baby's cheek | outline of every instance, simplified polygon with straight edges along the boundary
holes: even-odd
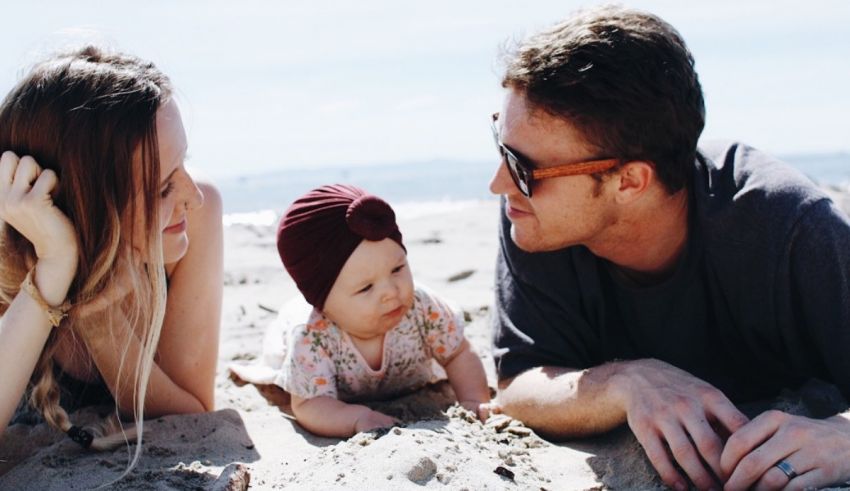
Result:
[[[414,301],[414,292],[411,284],[411,287],[406,293],[404,301],[404,305],[409,309],[413,307]]]

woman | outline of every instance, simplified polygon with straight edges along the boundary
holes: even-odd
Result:
[[[0,218],[5,224],[0,235],[0,355],[0,431],[27,412],[23,395],[44,420],[87,448],[102,449],[124,441],[123,435],[98,437],[71,424],[67,413],[92,400],[113,400],[118,414],[134,417],[139,434],[145,417],[212,410],[222,291],[222,229],[220,196],[211,185],[197,185],[185,169],[186,137],[168,78],[150,62],[89,47],[42,61],[11,92],[0,107],[0,187]]]

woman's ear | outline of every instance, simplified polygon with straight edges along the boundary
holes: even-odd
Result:
[[[618,173],[618,186],[616,196],[618,202],[625,204],[640,198],[655,180],[655,169],[653,163],[646,161],[637,160],[628,162],[623,165]]]

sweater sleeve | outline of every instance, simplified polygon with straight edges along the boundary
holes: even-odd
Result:
[[[850,397],[850,333],[850,219],[829,200],[825,199],[813,204],[799,220],[793,229],[789,242],[790,254],[790,286],[789,299],[796,326],[800,331],[810,336],[827,376],[843,393],[846,397]]]
[[[519,249],[510,237],[510,222],[502,211],[500,231],[500,248],[497,257],[495,287],[495,310],[492,317],[494,356],[499,379],[510,378],[532,368],[544,366],[557,366],[580,369],[600,364],[599,331],[588,319],[588,305],[595,303],[589,299],[599,294],[590,254],[582,248],[570,248],[553,252],[528,253]],[[588,281],[578,282],[578,268]]]

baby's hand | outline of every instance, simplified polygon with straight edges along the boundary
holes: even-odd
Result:
[[[387,428],[398,424],[398,420],[382,413],[370,409],[358,418],[355,423],[355,433],[358,433],[379,428]]]
[[[479,401],[466,400],[459,403],[466,409],[476,414],[481,421],[486,421],[491,414],[497,414],[501,412],[500,406],[496,403],[492,401],[483,402]]]

